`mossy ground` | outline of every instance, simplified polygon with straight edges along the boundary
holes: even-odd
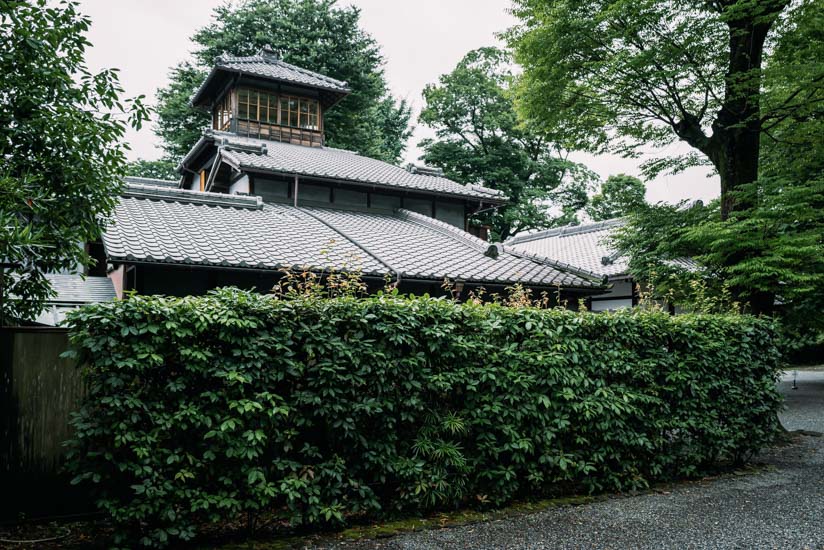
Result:
[[[388,520],[380,523],[357,525],[335,532],[295,534],[282,526],[264,530],[251,539],[247,539],[242,524],[231,526],[234,534],[226,535],[208,534],[190,546],[202,550],[218,548],[222,550],[288,550],[337,541],[349,541],[381,539],[418,531],[448,528],[536,513],[552,508],[585,505],[613,498],[620,498],[653,493],[665,494],[691,484],[707,483],[721,478],[761,473],[773,469],[767,466],[755,464],[736,469],[730,469],[716,475],[689,481],[678,481],[656,485],[648,490],[630,493],[592,496],[586,495],[575,495],[536,500],[517,501],[501,509],[478,510],[468,509],[436,513],[423,517],[405,517]],[[39,548],[49,549],[78,548],[103,548],[112,528],[103,520],[87,520],[74,522],[28,523],[17,525],[13,530],[9,527],[0,530],[4,534],[13,534],[14,539],[39,539],[70,531],[70,536],[40,544]],[[781,444],[790,445],[798,439],[798,434],[789,433]],[[6,545],[0,542],[0,548],[31,548],[33,545]],[[48,526],[45,536],[42,530]]]
[[[644,491],[609,495],[575,495],[546,499],[516,502],[504,508],[488,510],[473,510],[469,509],[438,513],[423,517],[406,517],[368,525],[356,525],[337,532],[234,543],[220,546],[221,550],[289,550],[338,541],[349,541],[382,539],[418,531],[449,528],[502,519],[539,512],[557,507],[585,505],[613,498],[621,498],[654,493],[665,494],[689,484],[705,483],[727,477],[734,477],[762,473],[772,468],[758,464],[752,464],[736,469],[730,469],[715,475],[688,481],[677,481],[658,484]]]
[[[338,540],[365,540],[386,538],[416,531],[449,528],[537,512],[553,507],[588,504],[607,497],[583,496],[576,495],[535,501],[516,502],[505,508],[483,511],[470,509],[439,513],[424,517],[407,517],[369,525],[360,525],[347,528],[339,532],[308,536],[300,536],[261,541],[251,541],[220,546],[222,550],[284,550],[304,547],[308,544]]]

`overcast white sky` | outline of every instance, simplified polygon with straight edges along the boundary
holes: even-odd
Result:
[[[507,11],[510,0],[338,0],[341,5],[353,4],[362,9],[361,24],[380,44],[386,61],[386,75],[393,94],[411,102],[417,114],[422,102],[421,93],[426,83],[435,82],[440,75],[450,71],[468,50],[499,43],[494,34],[514,24],[514,19]],[[190,37],[194,30],[209,22],[213,8],[225,0],[80,0],[82,11],[92,18],[93,23],[88,37],[93,45],[88,54],[90,69],[119,68],[123,85],[128,96],[143,94],[153,103],[155,90],[166,84],[168,69],[189,56],[192,48]],[[676,176],[663,176],[647,184],[647,198],[651,201],[676,201],[684,198],[709,199],[718,195],[718,178],[706,178],[706,170],[694,169]],[[639,175],[640,160],[626,159],[611,155],[595,157],[576,153],[573,158],[586,164],[604,178],[611,174],[624,173]],[[160,156],[159,141],[148,125],[139,132],[130,131],[127,138],[132,148],[131,157],[152,159]],[[418,125],[407,149],[406,161],[415,161],[420,153],[415,145],[430,132]],[[672,152],[685,151],[685,146],[673,145]]]

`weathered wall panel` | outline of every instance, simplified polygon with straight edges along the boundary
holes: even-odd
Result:
[[[67,475],[61,471],[65,449],[62,443],[71,437],[69,417],[78,406],[84,392],[79,370],[68,360],[59,357],[68,346],[67,330],[51,328],[15,328],[0,328],[0,484],[4,489],[2,493],[16,497],[1,499],[0,517],[14,517],[23,512],[31,516],[64,514],[84,511],[83,501],[68,484]]]

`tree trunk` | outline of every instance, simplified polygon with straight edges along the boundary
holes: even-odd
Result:
[[[727,21],[729,32],[729,64],[725,79],[724,102],[712,126],[713,133],[711,138],[702,140],[703,150],[713,163],[719,174],[721,187],[721,220],[727,220],[731,215],[754,206],[737,193],[746,185],[758,181],[759,171],[760,139],[762,127],[760,98],[761,92],[763,52],[766,36],[777,16],[787,5],[787,0],[763,0],[752,5],[752,11],[743,10],[740,18],[732,17]],[[733,289],[748,305],[752,314],[771,314],[774,309],[775,293],[750,289]],[[743,254],[728,258],[728,265],[734,265],[747,259]]]
[[[725,79],[724,102],[713,124],[713,135],[710,139],[708,154],[719,174],[721,182],[721,216],[725,221],[733,212],[746,209],[748,205],[735,195],[741,186],[758,180],[761,121],[760,99],[764,42],[774,17],[783,7],[783,3],[776,3],[772,17],[756,17],[754,13],[743,19],[732,19],[728,21],[729,31],[729,64]]]
[[[720,140],[716,151],[711,158],[720,178],[721,219],[726,221],[733,212],[744,210],[750,206],[740,197],[735,194],[745,185],[758,180],[760,133],[736,128],[725,132],[727,136]]]

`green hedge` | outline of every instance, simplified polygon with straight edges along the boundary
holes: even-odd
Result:
[[[70,466],[80,482],[92,482],[100,508],[112,516],[124,541],[158,544],[193,537],[199,525],[261,513],[281,513],[295,523],[319,524],[396,511],[503,503],[515,497],[553,494],[560,490],[628,490],[666,478],[698,475],[723,461],[746,459],[774,436],[780,402],[775,386],[779,358],[770,324],[747,316],[671,315],[660,313],[589,314],[560,310],[455,304],[447,300],[397,297],[280,300],[226,288],[205,297],[177,298],[142,297],[84,308],[70,316],[71,340],[85,368],[90,392],[76,419]]]

